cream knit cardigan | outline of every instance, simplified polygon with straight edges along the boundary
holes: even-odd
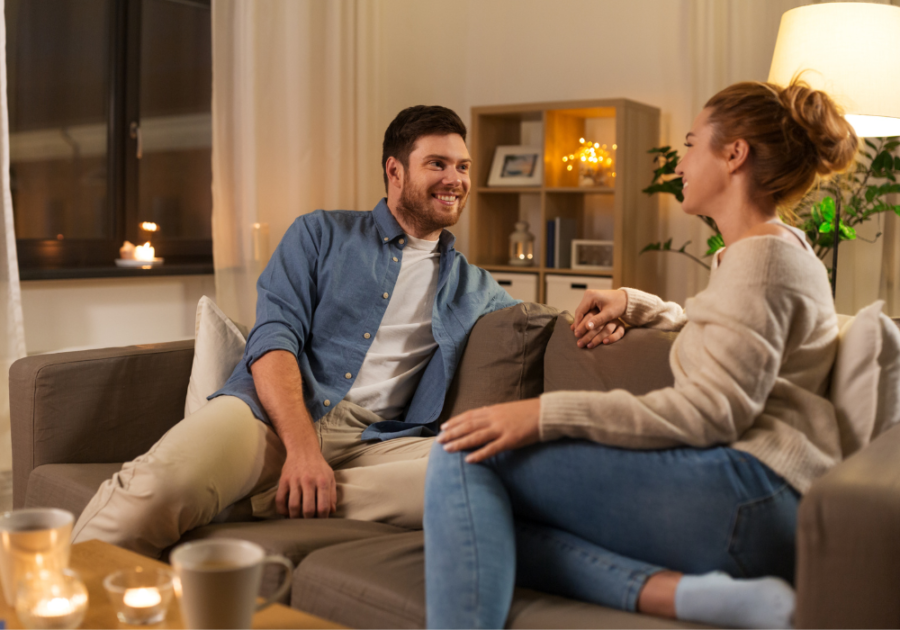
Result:
[[[680,331],[669,356],[675,385],[637,397],[621,389],[608,392],[554,392],[541,395],[540,436],[545,441],[566,437],[587,439],[611,446],[633,449],[661,449],[685,446],[699,448],[723,445],[752,454],[801,493],[841,458],[840,439],[834,409],[825,395],[837,347],[838,325],[825,267],[811,253],[777,236],[760,236],[743,239],[730,246],[719,267],[713,272],[707,289],[687,301],[685,308],[637,290],[627,288],[628,302],[624,320],[630,325]]]

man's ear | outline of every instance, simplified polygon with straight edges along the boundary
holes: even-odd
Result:
[[[739,139],[725,146],[725,155],[729,173],[734,173],[745,164],[749,162],[750,150],[749,144],[743,139]]]
[[[387,175],[389,188],[392,186],[397,186],[398,188],[402,188],[403,180],[405,174],[403,166],[397,159],[392,156],[387,158],[385,165],[385,171]]]

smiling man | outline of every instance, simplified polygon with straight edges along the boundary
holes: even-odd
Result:
[[[299,217],[286,233],[258,282],[257,318],[242,360],[226,384],[206,405],[171,429],[148,453],[127,464],[98,491],[75,525],[74,540],[100,539],[153,556],[178,541],[186,531],[226,516],[231,505],[249,496],[255,517],[341,517],[385,522],[411,528],[421,528],[425,470],[439,414],[470,329],[481,315],[516,303],[485,271],[470,265],[453,247],[454,236],[444,229],[457,223],[469,195],[471,159],[465,144],[466,128],[457,115],[448,108],[417,106],[401,111],[385,132],[382,161],[387,196],[371,211],[318,211]]]

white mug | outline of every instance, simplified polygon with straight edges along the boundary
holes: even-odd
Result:
[[[52,571],[60,571],[68,567],[70,554],[70,541],[74,518],[71,513],[63,510],[50,508],[32,508],[7,512],[0,516],[0,579],[7,604],[14,608],[18,582],[28,573],[36,573],[43,570]]]
[[[180,602],[183,620],[188,628],[250,628],[253,613],[267,607],[286,593],[291,582],[293,564],[284,556],[267,556],[263,548],[251,542],[235,539],[211,539],[186,543],[175,548],[170,556],[171,563],[180,581]],[[284,581],[274,594],[261,604],[255,604],[262,579],[263,566],[268,563],[280,564],[286,569]]]

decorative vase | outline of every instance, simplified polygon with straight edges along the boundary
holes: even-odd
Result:
[[[528,222],[520,221],[515,224],[515,231],[510,234],[509,239],[509,264],[515,266],[532,266],[534,263],[534,243],[535,237],[528,230],[529,226]]]

